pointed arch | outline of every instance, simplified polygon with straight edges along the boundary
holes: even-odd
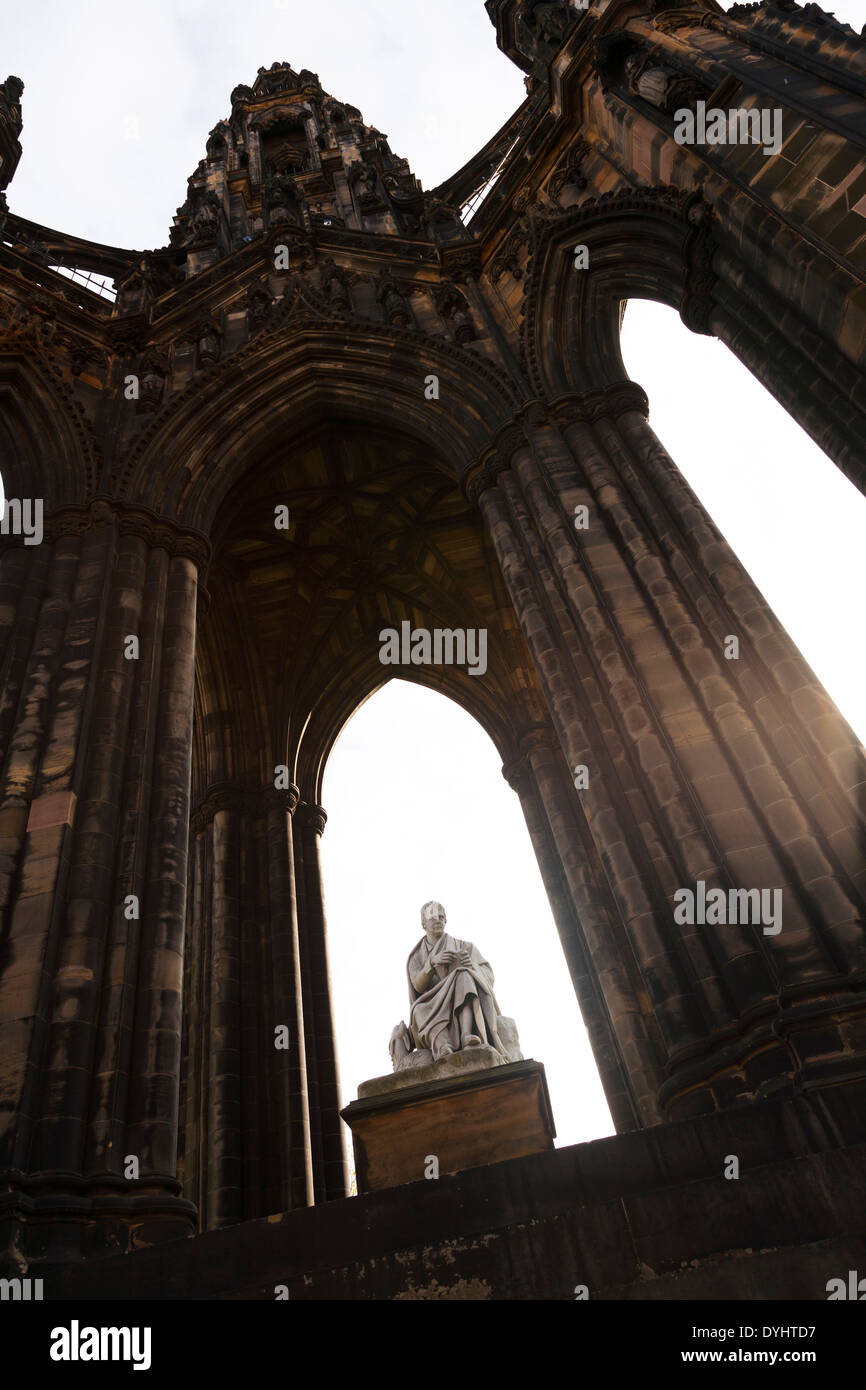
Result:
[[[143,500],[156,511],[173,513],[188,526],[207,532],[223,500],[251,456],[266,450],[286,427],[299,434],[322,415],[353,420],[360,425],[389,428],[398,422],[405,435],[415,440],[449,477],[460,479],[477,460],[492,436],[521,404],[523,393],[502,369],[457,343],[391,325],[373,324],[354,315],[324,317],[320,308],[302,297],[298,283],[272,327],[201,376],[159,413],[131,454],[117,484],[125,497]],[[426,399],[425,383],[432,374],[438,378],[438,399]]]
[[[77,505],[94,494],[97,483],[97,465],[92,437],[70,388],[56,371],[47,371],[30,355],[8,350],[0,358],[0,467],[7,496],[42,498],[47,512],[64,505]]]
[[[663,188],[619,191],[588,200],[556,217],[541,231],[531,266],[523,331],[523,358],[537,394],[548,399],[612,387],[627,379],[618,342],[623,300],[647,297],[677,309],[689,329],[719,337],[857,486],[866,490],[866,379],[861,364],[848,354],[857,334],[815,321],[815,306],[802,296],[795,304],[783,299],[762,269],[747,263],[727,221],[697,192]],[[812,267],[799,276],[800,287],[821,281],[821,252],[801,245],[798,255]],[[767,216],[763,233],[769,244],[785,245],[790,233]],[[589,253],[589,269],[575,269],[574,246],[585,245]]]

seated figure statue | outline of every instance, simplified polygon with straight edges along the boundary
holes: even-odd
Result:
[[[428,901],[420,912],[425,934],[410,955],[407,965],[411,1009],[409,1026],[402,1022],[393,1029],[390,1046],[394,1072],[435,1062],[455,1052],[486,1046],[499,1054],[504,1063],[522,1059],[514,1021],[501,1015],[493,989],[493,971],[474,944],[450,936],[445,930],[446,918],[442,904]]]

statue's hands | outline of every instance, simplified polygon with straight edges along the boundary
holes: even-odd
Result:
[[[467,950],[462,948],[458,950],[451,950],[443,951],[437,960],[448,967],[455,966],[467,966],[471,965],[471,953]]]

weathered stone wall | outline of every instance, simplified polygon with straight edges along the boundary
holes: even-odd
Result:
[[[184,1299],[192,1288],[200,1298],[274,1300],[277,1286],[286,1285],[291,1300],[574,1299],[581,1285],[592,1299],[827,1299],[827,1282],[863,1265],[866,1251],[866,1131],[863,1084],[781,1102],[770,1102],[580,1145],[234,1227],[131,1255],[49,1272],[45,1298]],[[725,1178],[731,1155],[739,1158],[739,1178]]]

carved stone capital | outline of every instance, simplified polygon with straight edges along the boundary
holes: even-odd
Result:
[[[246,798],[244,790],[235,784],[224,784],[211,789],[204,798],[195,808],[190,817],[190,835],[194,836],[205,830],[220,812],[232,811],[241,814],[245,808]]]
[[[198,833],[207,827],[220,812],[230,811],[247,818],[259,817],[271,810],[278,810],[293,815],[300,801],[300,789],[293,784],[284,789],[278,789],[271,785],[262,787],[249,784],[225,783],[211,788],[192,813],[190,821],[191,834]]]
[[[518,754],[504,765],[502,770],[503,776],[512,788],[519,794],[532,787],[534,780],[534,770],[532,766],[532,754],[540,749],[558,752],[559,746],[555,732],[548,724],[541,723],[530,726],[522,733],[517,742]]]
[[[94,527],[112,524],[116,526],[119,534],[137,536],[153,548],[164,548],[172,557],[179,556],[191,559],[198,569],[200,579],[206,571],[211,555],[210,542],[202,533],[181,527],[168,518],[162,517],[146,508],[128,506],[111,498],[99,497],[84,506],[59,508],[45,521],[45,539],[50,542],[66,535],[82,535]]]
[[[500,474],[510,468],[514,454],[518,448],[526,445],[526,439],[522,430],[514,423],[505,426],[497,435],[491,447],[487,449],[463,481],[463,490],[467,498],[473,505],[477,504],[482,493],[496,484]]]
[[[532,753],[539,749],[558,751],[559,745],[555,731],[548,723],[540,723],[532,726],[523,732],[519,740],[519,748],[522,757],[529,759]]]
[[[293,816],[298,806],[301,796],[300,790],[294,783],[287,788],[281,789],[270,787],[265,790],[265,800],[269,809],[277,809]]]
[[[319,836],[323,834],[327,820],[327,814],[322,806],[306,803],[302,803],[295,814],[295,818],[303,829],[310,828]]]
[[[516,423],[528,430],[535,430],[540,429],[553,423],[546,404],[539,400],[529,402],[515,416]]]
[[[649,403],[645,392],[636,382],[622,381],[594,391],[575,393],[560,397],[550,404],[550,413],[558,424],[564,427],[577,423],[592,423],[601,418],[617,416],[635,409],[648,418],[649,412]]]

